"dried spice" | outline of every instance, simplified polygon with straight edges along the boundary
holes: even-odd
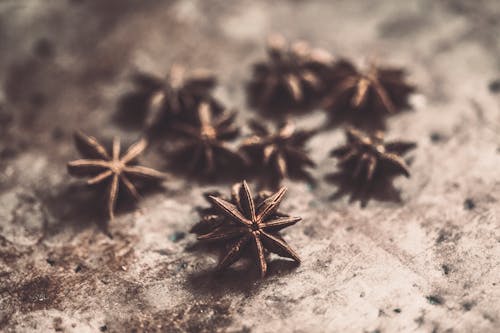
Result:
[[[282,188],[257,205],[249,188],[244,180],[237,194],[237,202],[233,203],[215,196],[209,196],[212,203],[226,219],[220,226],[210,233],[198,236],[198,240],[219,241],[229,244],[218,265],[219,269],[227,268],[241,258],[246,249],[251,249],[257,262],[262,277],[264,277],[267,271],[266,255],[270,252],[293,259],[300,264],[300,259],[296,253],[284,240],[280,235],[279,231],[300,221],[300,217],[279,216],[275,214],[286,192],[286,187]]]
[[[212,104],[212,107],[218,111],[223,111],[219,104],[210,94],[216,84],[216,79],[214,75],[204,70],[194,70],[188,73],[185,67],[174,63],[165,79],[151,74],[136,74],[133,81],[139,90],[147,92],[148,100],[148,113],[145,122],[147,128],[153,128],[168,125],[177,120],[193,121],[196,117],[195,111],[199,102],[204,101]]]
[[[401,141],[384,142],[384,136],[382,132],[378,131],[374,135],[369,135],[353,128],[348,128],[346,132],[347,143],[344,145],[331,151],[331,156],[336,157],[341,168],[351,174],[354,178],[362,180],[366,184],[370,184],[376,175],[402,174],[409,178],[410,175],[408,166],[402,157],[406,152],[416,147],[416,143]]]
[[[405,81],[405,71],[400,68],[391,68],[379,67],[372,63],[366,72],[359,71],[352,63],[347,60],[339,60],[328,73],[328,88],[323,101],[323,106],[331,111],[335,114],[345,111],[356,110],[360,111],[359,116],[376,113],[384,114],[393,114],[410,107],[408,100],[409,95],[415,91],[415,87]]]
[[[309,45],[303,41],[296,42],[289,45],[282,35],[275,34],[269,37],[267,48],[269,58],[269,62],[261,62],[254,65],[253,74],[253,78],[249,86],[251,96],[250,101],[256,106],[261,108],[276,107],[293,107],[306,105],[320,92],[323,87],[322,78],[320,74],[332,65],[333,61],[333,57],[325,51],[320,49],[311,49]]]
[[[305,168],[308,167],[315,167],[315,163],[310,159],[305,148],[306,142],[317,132],[308,130],[297,130],[295,124],[290,121],[284,123],[273,133],[265,126],[255,120],[248,123],[255,134],[242,142],[241,149],[246,154],[250,156],[255,166],[259,168],[263,167],[266,171],[270,170],[280,180],[288,176],[289,174],[293,176],[310,178]]]
[[[214,230],[221,225],[222,225],[227,218],[219,212],[219,210],[212,202],[210,198],[212,196],[228,201],[237,206],[241,206],[239,194],[242,184],[241,182],[234,184],[231,188],[231,193],[229,197],[222,194],[218,191],[207,192],[203,194],[206,200],[210,203],[210,207],[199,208],[198,213],[200,217],[200,221],[191,228],[190,232],[199,235],[208,233]],[[259,191],[254,197],[254,201],[257,206],[270,196],[272,195],[272,192],[266,191]],[[275,212],[274,216],[288,216],[279,212]]]
[[[75,144],[83,159],[81,159],[69,162],[67,166],[70,174],[79,177],[91,177],[87,182],[88,185],[94,185],[104,183],[108,183],[107,201],[107,208],[111,221],[114,217],[115,206],[119,191],[120,184],[126,189],[129,194],[136,199],[141,198],[132,180],[145,180],[160,181],[166,178],[165,174],[150,168],[137,165],[136,160],[139,155],[143,152],[147,145],[146,140],[143,139],[130,146],[128,150],[122,155],[120,153],[121,148],[119,139],[115,137],[113,141],[111,154],[94,137],[78,132],[75,135]]]
[[[176,123],[174,129],[185,137],[184,145],[178,152],[182,156],[181,160],[188,156],[187,168],[192,171],[200,170],[205,174],[213,174],[217,168],[232,163],[238,163],[244,166],[247,162],[246,157],[238,152],[232,150],[228,145],[228,141],[235,139],[239,133],[239,129],[234,123],[236,112],[228,112],[214,117],[211,104],[203,102],[199,104],[197,111],[198,116],[196,124],[185,122]]]

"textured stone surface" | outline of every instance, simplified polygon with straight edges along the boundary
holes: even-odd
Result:
[[[499,112],[500,44],[500,6],[498,1],[267,1],[45,0],[4,0],[0,2],[0,274],[0,332],[126,332],[130,331],[205,332],[496,332],[500,331],[500,240],[498,200],[500,196]],[[400,196],[382,191],[363,208],[346,197],[330,200],[337,187],[323,179],[334,167],[327,151],[344,138],[340,129],[323,130],[309,145],[318,167],[313,173],[318,186],[295,182],[286,183],[290,189],[282,209],[303,217],[303,222],[285,231],[285,238],[302,255],[303,263],[298,267],[274,257],[268,277],[262,282],[238,267],[217,277],[210,272],[217,258],[203,253],[188,230],[197,221],[195,206],[205,204],[201,193],[208,189],[228,190],[227,184],[197,184],[181,178],[166,182],[164,191],[147,196],[135,212],[122,212],[109,228],[112,239],[103,232],[93,193],[66,174],[65,162],[76,157],[70,133],[77,127],[107,140],[117,133],[130,142],[141,135],[137,127],[124,126],[116,117],[120,99],[130,88],[128,76],[137,69],[164,73],[173,61],[214,70],[220,77],[219,98],[240,110],[240,123],[253,114],[245,102],[244,82],[249,79],[249,65],[264,56],[263,43],[266,34],[275,30],[359,61],[366,56],[407,67],[421,92],[414,100],[415,110],[390,119],[387,136],[418,141],[418,149],[412,153],[412,177],[394,182]],[[301,127],[319,126],[324,118],[320,111],[297,119]],[[141,159],[147,165],[163,168],[160,151],[152,149]]]

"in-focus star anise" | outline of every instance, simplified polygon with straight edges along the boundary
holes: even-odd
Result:
[[[136,160],[139,155],[143,152],[148,143],[143,139],[132,145],[129,148],[122,156],[120,153],[120,141],[116,136],[113,140],[112,151],[110,154],[94,137],[78,132],[75,135],[75,143],[77,148],[84,159],[81,159],[69,162],[67,166],[70,174],[79,177],[91,177],[87,182],[88,186],[108,182],[107,205],[108,212],[111,221],[114,217],[115,204],[118,196],[120,184],[137,200],[141,197],[132,181],[133,179],[160,181],[166,178],[165,174],[150,168],[137,165]]]
[[[166,125],[170,125],[172,121],[179,120],[192,120],[197,117],[193,112],[201,101],[205,101],[211,103],[213,108],[218,111],[222,111],[215,99],[209,96],[216,84],[216,79],[214,75],[206,71],[200,69],[187,72],[186,68],[178,64],[174,64],[165,78],[149,74],[138,74],[133,78],[134,82],[138,88],[148,93],[148,113],[145,122],[147,128],[157,127]]]
[[[254,135],[244,140],[241,146],[241,150],[251,158],[257,166],[263,167],[267,170],[271,170],[280,180],[290,175],[298,177],[310,178],[304,167],[315,167],[315,163],[309,158],[305,146],[307,142],[315,133],[315,131],[305,130],[297,130],[295,124],[290,121],[285,122],[273,133],[265,126],[255,120],[248,123],[254,132]]]
[[[384,173],[402,174],[409,178],[410,175],[408,167],[402,156],[407,151],[416,147],[416,143],[401,141],[384,142],[384,137],[382,132],[378,131],[373,136],[352,128],[346,130],[347,143],[344,145],[331,151],[331,156],[337,158],[341,168],[352,175],[355,179],[362,179],[364,183],[369,184],[374,178],[376,174],[386,174]]]
[[[184,155],[188,155],[189,159],[187,167],[192,171],[199,170],[206,174],[213,174],[217,167],[222,166],[226,163],[236,162],[242,165],[247,163],[244,155],[234,151],[228,146],[227,142],[235,138],[239,133],[239,129],[234,123],[236,112],[228,112],[214,117],[211,104],[203,102],[198,105],[197,114],[198,115],[196,124],[185,122],[176,123],[174,129],[182,134],[186,137],[185,143],[180,152]]]
[[[334,113],[352,110],[359,110],[364,115],[382,111],[381,114],[393,114],[402,110],[410,107],[408,100],[409,95],[415,91],[415,87],[405,81],[405,71],[400,68],[389,68],[379,67],[372,63],[367,71],[363,72],[359,71],[352,63],[346,60],[339,60],[328,73],[327,79],[329,87],[326,91],[323,106]]]
[[[209,197],[212,202],[219,212],[227,218],[227,223],[224,223],[210,233],[198,236],[198,240],[224,241],[230,244],[226,252],[221,258],[217,268],[222,269],[230,266],[239,259],[247,248],[252,249],[262,277],[266,274],[267,269],[266,254],[270,252],[275,253],[281,256],[291,258],[300,264],[300,259],[294,250],[280,236],[279,231],[300,221],[301,217],[277,216],[275,213],[285,194],[286,188],[282,188],[257,205],[245,180],[238,191],[238,203],[235,204],[215,196]]]
[[[306,104],[312,100],[323,87],[323,83],[319,74],[327,68],[333,63],[333,57],[325,51],[320,49],[311,49],[307,43],[303,41],[299,41],[289,45],[283,36],[275,33],[268,38],[267,49],[269,57],[269,62],[261,62],[254,65],[253,78],[249,86],[251,97],[250,101],[258,107],[265,108],[278,106],[289,107],[293,107]]]
[[[212,196],[228,201],[235,205],[241,209],[241,203],[239,195],[242,183],[238,182],[231,187],[231,194],[229,198],[218,191],[207,192],[203,194],[206,200],[210,203],[209,207],[197,209],[201,220],[191,228],[190,232],[199,235],[208,233],[214,230],[222,224],[227,219],[212,202],[210,198]],[[268,198],[273,193],[268,191],[259,191],[254,197],[254,201],[257,206],[264,200]],[[274,215],[283,217],[288,215],[279,212],[275,212]]]

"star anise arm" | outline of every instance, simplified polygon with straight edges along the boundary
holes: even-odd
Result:
[[[276,169],[278,172],[278,176],[282,179],[286,177],[287,175],[288,169],[286,160],[282,153],[278,152],[279,153],[275,154],[275,158],[274,161]]]
[[[287,188],[283,186],[275,193],[262,202],[257,209],[257,219],[262,220],[264,220],[268,215],[277,210],[277,209],[283,198],[285,193],[286,193]]]
[[[309,70],[303,70],[300,72],[300,76],[303,82],[307,83],[308,85],[314,89],[318,89],[320,86],[320,81],[318,77],[313,71]]]
[[[114,210],[118,193],[119,181],[119,177],[116,173],[112,179],[111,183],[109,187],[108,202],[108,207],[107,207],[110,219],[113,220],[114,218]]]
[[[367,180],[370,182],[373,178],[376,168],[377,164],[377,160],[375,156],[370,156],[367,162]]]
[[[264,147],[263,152],[263,162],[264,164],[268,164],[271,159],[272,156],[276,153],[277,149],[278,148],[274,145],[268,145]]]
[[[315,167],[316,163],[311,159],[307,156],[306,152],[303,151],[294,147],[286,147],[285,150],[288,155],[293,159],[296,161],[298,161],[302,164],[303,164],[307,165],[311,167]]]
[[[254,148],[258,147],[262,145],[262,138],[258,136],[255,135],[247,138],[246,138],[241,142],[240,147],[241,149]]]
[[[104,147],[98,142],[96,138],[92,136],[88,136],[78,130],[74,135],[75,143],[76,147],[83,157],[88,158],[94,159],[98,158],[106,160],[110,160],[111,158]]]
[[[118,137],[114,137],[113,139],[112,150],[112,156],[114,161],[118,161],[120,156],[120,140]]]
[[[220,261],[217,267],[220,270],[228,267],[238,260],[242,255],[243,251],[246,246],[246,245],[250,239],[250,235],[245,235],[239,239],[233,244],[231,246],[229,250]]]
[[[215,165],[214,152],[212,147],[208,146],[204,148],[205,160],[205,168],[204,172],[207,174],[209,174],[213,173],[215,169]]]
[[[138,177],[146,179],[158,180],[162,180],[168,177],[167,174],[158,171],[154,169],[142,166],[125,166],[123,170],[125,173]]]
[[[353,176],[356,178],[359,176],[364,167],[366,167],[367,164],[370,158],[370,156],[366,153],[364,153],[359,159],[356,164],[355,168],[353,172]]]
[[[380,154],[380,159],[387,162],[394,167],[400,172],[406,176],[406,177],[410,177],[410,174],[409,169],[406,163],[403,158],[395,154],[390,153],[386,153],[381,155]]]
[[[68,162],[67,167],[70,174],[77,176],[82,176],[93,175],[97,173],[101,173],[105,169],[109,168],[109,162],[102,160],[91,160],[82,159]]]
[[[250,238],[252,238],[252,245],[254,250],[260,271],[260,275],[262,279],[266,274],[267,270],[267,264],[265,256],[265,250],[259,235],[254,235],[256,236]]]
[[[279,130],[279,137],[284,138],[290,138],[294,133],[296,129],[295,123],[293,121],[287,120]]]
[[[230,112],[226,112],[215,120],[213,123],[213,127],[218,129],[220,130],[225,128],[231,125],[234,121],[237,113],[234,111]]]
[[[249,218],[251,221],[255,221],[256,217],[256,211],[254,202],[252,194],[250,189],[246,181],[247,180],[243,180],[242,185],[240,188],[239,192],[239,196],[240,200],[239,201],[242,209],[245,214],[245,216]]]
[[[194,127],[186,124],[180,123],[176,123],[175,127],[173,128],[177,131],[189,137],[194,138],[198,138],[200,135],[199,130],[198,130]]]
[[[209,196],[209,200],[225,215],[238,224],[246,226],[251,225],[251,221],[250,221],[244,216],[241,213],[235,205],[223,199],[213,196]]]
[[[113,174],[113,171],[111,170],[107,170],[88,180],[87,179],[87,184],[89,185],[93,185],[99,183],[103,181],[109,177]]]
[[[139,200],[140,198],[140,196],[136,188],[127,177],[123,174],[121,174],[120,179],[123,184],[127,190],[134,198],[134,199]]]
[[[130,146],[128,150],[126,152],[121,159],[122,164],[126,164],[129,162],[133,160],[142,153],[145,149],[147,145],[147,141],[144,139],[142,139]]]
[[[335,106],[335,105],[337,101],[346,91],[355,87],[356,87],[357,81],[356,79],[352,77],[348,77],[335,86],[330,95],[326,97],[326,98],[322,103],[323,107],[329,108]]]
[[[192,144],[185,148],[185,151],[194,151],[186,167],[190,170],[194,170],[196,166],[199,162],[204,152],[204,147],[200,145],[196,144]]]
[[[201,235],[196,238],[199,240],[209,240],[213,241],[220,240],[224,240],[234,238],[240,236],[248,230],[246,227],[232,226],[223,225],[219,227],[213,231],[207,234]]]
[[[352,151],[352,147],[347,145],[346,145],[335,148],[330,151],[330,156],[333,157],[342,158],[340,157],[344,156]]]
[[[262,96],[261,94],[260,99],[262,104],[268,104],[272,97],[279,83],[279,80],[275,75],[271,74],[267,77],[266,76],[265,83],[262,85],[266,88],[262,91]]]
[[[285,76],[284,81],[286,87],[290,94],[294,100],[295,101],[301,101],[303,98],[303,94],[302,92],[299,78],[295,75],[291,74],[289,74]]]
[[[363,142],[367,140],[367,136],[362,132],[352,127],[348,127],[346,131],[346,135],[349,142]]]
[[[413,149],[417,146],[416,143],[412,142],[394,141],[393,142],[389,142],[385,144],[386,151],[390,152],[391,153],[395,153],[399,155],[401,155],[412,149]]]
[[[269,131],[267,127],[263,125],[258,121],[254,119],[253,119],[248,122],[248,125],[252,131],[256,134],[257,137],[264,137],[269,135]]]
[[[396,109],[390,98],[382,85],[377,81],[373,83],[373,87],[377,95],[384,106],[389,113],[396,113]]]
[[[222,142],[217,142],[219,143],[214,143],[213,147],[220,152],[227,155],[229,157],[237,160],[245,165],[251,164],[250,163],[250,162],[246,155],[241,152],[237,151],[234,151],[230,148],[226,144]]]
[[[357,83],[355,92],[352,98],[352,106],[356,108],[360,108],[362,106],[366,103],[367,98],[371,84],[368,80],[369,79],[362,78],[360,79],[359,79]]]
[[[291,217],[287,216],[285,217],[281,217],[270,220],[262,223],[262,227],[265,229],[269,228],[276,231],[292,225],[297,223],[297,222],[301,221],[301,217]]]
[[[290,258],[294,260],[300,264],[301,261],[298,255],[284,240],[279,237],[263,231],[261,231],[261,239],[264,244],[268,250],[281,256]]]

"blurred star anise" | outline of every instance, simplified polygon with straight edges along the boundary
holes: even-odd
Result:
[[[352,110],[358,110],[362,112],[360,116],[377,112],[384,114],[393,114],[402,110],[410,107],[408,100],[409,95],[415,91],[415,87],[405,81],[405,71],[400,68],[391,68],[379,67],[372,63],[366,72],[359,71],[352,63],[346,60],[339,60],[327,74],[327,79],[329,87],[326,91],[323,106],[334,113]]]
[[[241,208],[241,201],[240,203],[239,192],[243,183],[237,182],[231,188],[231,194],[229,198],[218,191],[206,192],[203,194],[206,200],[210,203],[210,207],[199,208],[198,213],[200,217],[200,221],[191,228],[190,232],[199,235],[208,233],[214,230],[222,224],[227,219],[224,215],[220,213],[216,206],[215,207],[210,198],[212,196],[228,201]],[[263,201],[269,197],[273,193],[268,191],[259,191],[254,197],[254,201],[257,206]],[[274,212],[274,215],[283,217],[288,216],[279,212]]]
[[[316,96],[323,87],[320,73],[330,67],[333,62],[333,57],[325,51],[320,49],[311,49],[307,43],[303,41],[294,42],[290,46],[282,35],[274,34],[269,37],[267,48],[269,58],[269,62],[261,62],[254,65],[253,78],[249,86],[251,97],[250,102],[261,108],[276,107],[274,106],[289,107],[301,106],[311,102],[312,98]]]
[[[219,269],[227,268],[241,258],[247,248],[252,249],[262,277],[267,273],[267,265],[266,256],[268,252],[276,253],[281,256],[291,258],[300,264],[300,259],[296,253],[284,240],[280,235],[279,231],[300,221],[301,217],[276,216],[275,213],[279,206],[286,191],[285,186],[257,205],[245,180],[239,189],[237,205],[215,196],[209,197],[214,205],[227,220],[213,231],[207,234],[198,236],[198,240],[222,241],[229,245],[226,252],[221,258],[218,265]]]
[[[245,166],[247,162],[244,155],[232,150],[228,145],[227,142],[236,138],[239,133],[239,129],[234,123],[236,112],[227,112],[214,117],[211,105],[202,101],[197,108],[197,120],[195,124],[188,122],[179,122],[175,124],[174,129],[184,136],[185,140],[183,146],[178,152],[185,156],[188,156],[188,163],[187,168],[191,171],[200,170],[205,174],[213,174],[217,168],[222,166],[226,163],[238,163]]]
[[[305,130],[297,130],[295,124],[290,121],[285,122],[273,133],[265,126],[254,120],[248,123],[254,132],[254,135],[244,140],[241,146],[241,150],[251,158],[255,165],[271,171],[280,180],[290,175],[297,177],[304,177],[309,178],[306,170],[303,170],[307,167],[315,167],[315,163],[310,159],[305,148],[306,143],[315,133],[315,131]]]
[[[111,221],[114,217],[115,204],[118,196],[120,183],[135,199],[141,198],[132,180],[147,180],[160,181],[166,178],[165,174],[150,168],[137,165],[136,160],[139,155],[143,152],[147,144],[144,138],[131,146],[120,158],[120,141],[116,136],[113,140],[112,151],[110,154],[94,137],[78,132],[75,135],[75,143],[77,148],[84,159],[81,159],[69,162],[67,166],[70,174],[79,177],[91,177],[87,182],[88,186],[108,182],[107,205],[108,213]]]
[[[209,95],[217,83],[214,75],[206,71],[200,69],[187,72],[186,68],[178,64],[174,64],[171,68],[166,78],[160,77],[150,74],[136,74],[133,79],[136,86],[140,89],[148,93],[148,113],[145,122],[146,128],[152,128],[170,125],[172,121],[179,120],[192,120],[197,117],[193,112],[201,101],[205,101],[211,103],[219,112],[218,103]]]
[[[374,178],[376,174],[382,175],[398,174],[402,174],[409,178],[410,175],[408,167],[402,156],[408,151],[416,147],[416,143],[401,141],[384,142],[384,138],[383,133],[379,131],[372,135],[369,135],[353,128],[346,129],[347,143],[344,145],[331,151],[331,156],[336,157],[342,169],[349,173],[356,179],[361,179],[365,184],[369,184]]]

